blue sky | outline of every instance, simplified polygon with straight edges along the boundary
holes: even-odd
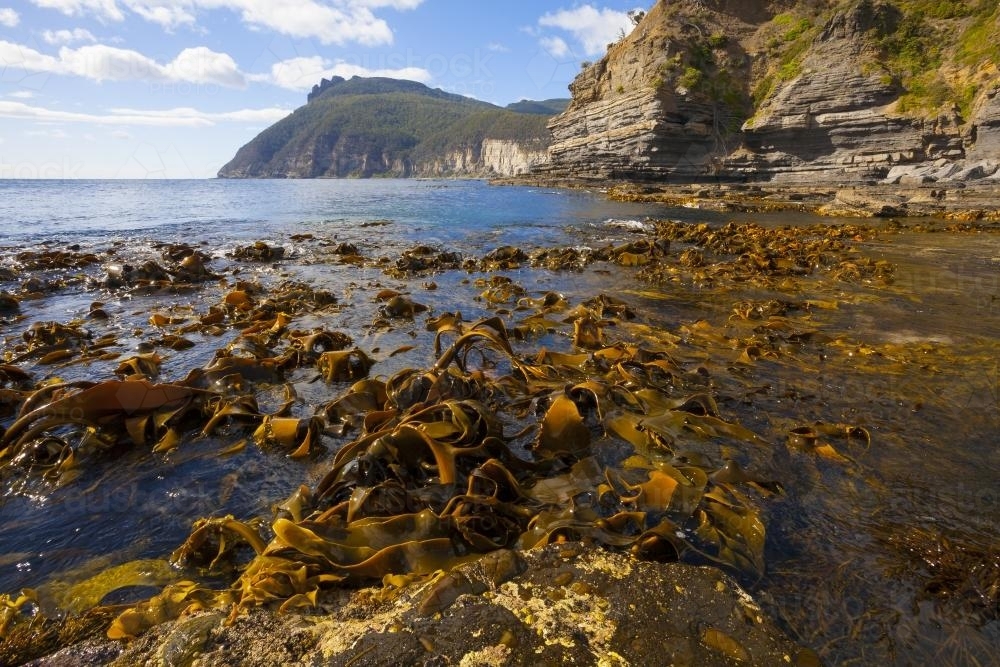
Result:
[[[210,178],[239,148],[263,129],[305,102],[306,92],[325,75],[402,77],[502,105],[522,99],[568,97],[567,85],[580,70],[580,62],[599,58],[609,42],[631,26],[626,11],[646,7],[635,0],[582,3],[569,0],[494,2],[450,0],[18,0],[0,0],[0,178]]]

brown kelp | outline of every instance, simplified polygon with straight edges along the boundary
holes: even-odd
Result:
[[[431,573],[499,549],[528,548],[570,538],[629,549],[639,557],[715,563],[757,578],[763,571],[764,526],[760,516],[763,484],[729,464],[682,455],[677,443],[722,437],[758,446],[765,444],[750,431],[725,420],[709,395],[672,395],[675,388],[656,384],[643,370],[675,365],[666,352],[620,345],[611,349],[582,343],[576,355],[543,354],[528,360],[514,353],[504,321],[494,317],[467,326],[446,319],[437,335],[438,360],[430,369],[404,369],[383,382],[362,379],[320,412],[330,423],[358,429],[358,436],[339,450],[322,480],[296,504],[295,512],[274,519],[271,542],[262,548],[258,531],[227,520],[217,529],[230,540],[247,540],[255,554],[231,589],[213,592],[194,585],[171,586],[155,599],[128,611],[111,627],[111,636],[129,636],[173,613],[225,602],[233,611],[273,601],[285,609],[316,604],[318,594],[329,585],[379,580],[386,575]],[[264,418],[254,438],[285,441],[289,445],[315,436],[307,420]],[[341,354],[324,371],[332,382],[358,380],[350,365],[353,352],[323,352],[319,361]],[[207,525],[197,526],[189,543],[202,545]],[[208,568],[218,562],[224,549],[212,547]]]
[[[764,574],[769,514],[786,501],[790,480],[836,472],[860,480],[876,427],[844,415],[795,411],[820,382],[818,368],[892,374],[918,363],[927,369],[936,357],[926,347],[871,343],[825,329],[826,317],[849,305],[844,286],[887,287],[893,279],[893,265],[868,259],[853,248],[874,230],[854,225],[769,229],[750,224],[690,225],[666,221],[649,233],[604,248],[498,248],[477,259],[423,244],[392,258],[368,259],[356,244],[303,236],[293,253],[265,241],[238,248],[225,260],[183,245],[165,246],[156,258],[112,264],[85,319],[37,322],[6,343],[0,374],[0,478],[14,492],[69,485],[93,465],[134,449],[172,461],[203,445],[222,460],[252,451],[266,462],[302,466],[291,495],[274,503],[274,516],[232,516],[229,507],[197,520],[155,580],[137,578],[134,568],[106,569],[107,577],[86,579],[92,604],[108,604],[116,590],[144,581],[161,592],[140,602],[98,609],[79,618],[103,619],[111,637],[132,637],[166,619],[211,608],[230,619],[263,604],[279,611],[321,608],[331,589],[382,582],[390,589],[411,581],[430,582],[424,613],[440,612],[461,594],[489,591],[521,568],[518,551],[574,540],[653,559],[717,565],[753,583]],[[737,289],[715,313],[668,322],[650,316],[651,304],[668,303],[674,284],[684,290]],[[2,597],[0,635],[19,638],[51,608],[51,594],[42,588]],[[545,272],[585,271],[629,273],[647,281],[620,293],[562,293]],[[205,298],[157,302],[127,333],[140,342],[130,351],[117,339],[118,295],[196,293]],[[295,260],[353,273],[346,292],[334,294],[286,270]],[[956,583],[952,567],[927,589],[992,597],[989,567],[971,584]],[[775,368],[805,372],[793,387],[772,388],[767,377]],[[736,657],[725,636],[705,632],[702,641]],[[445,301],[452,289],[467,293],[468,302]],[[342,315],[358,340],[336,329]],[[189,364],[185,352],[211,350]],[[362,279],[359,267],[379,274]]]

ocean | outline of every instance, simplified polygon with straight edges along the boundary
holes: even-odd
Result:
[[[580,351],[570,315],[596,296],[624,304],[598,321],[609,348],[669,355],[677,376],[655,386],[679,399],[696,383],[706,416],[746,428],[758,439],[681,427],[660,455],[665,463],[686,455],[711,468],[732,460],[772,483],[752,501],[767,531],[761,573],[729,568],[792,636],[832,663],[848,660],[921,662],[961,635],[954,663],[963,655],[991,659],[1000,631],[984,582],[998,569],[1000,390],[1000,234],[977,231],[928,233],[912,221],[868,225],[795,213],[748,214],[612,202],[601,193],[537,187],[495,187],[480,181],[371,180],[367,181],[0,181],[0,290],[18,303],[0,310],[4,399],[0,425],[9,430],[19,415],[15,392],[53,382],[82,387],[123,377],[118,364],[140,354],[158,355],[156,383],[180,383],[224,356],[251,354],[247,320],[236,326],[233,305],[245,300],[259,307],[291,290],[303,296],[266,313],[289,309],[289,330],[341,332],[372,360],[371,376],[382,379],[435,365],[435,320],[448,313],[466,323],[500,317],[523,363],[534,363],[545,350]],[[161,566],[201,518],[230,516],[259,526],[266,537],[277,507],[300,487],[318,485],[351,435],[329,431],[305,459],[255,444],[249,427],[233,418],[208,434],[191,425],[180,445],[158,453],[123,436],[60,476],[47,475],[42,449],[102,436],[62,424],[30,454],[0,447],[0,593],[40,589],[45,614],[145,599],[167,582]],[[311,362],[285,371],[254,389],[258,411],[309,419],[348,391],[351,382],[326,381]],[[758,248],[807,226],[818,250],[794,270]],[[175,268],[151,279],[135,267],[170,268],[193,253],[206,259],[198,281],[179,280]],[[118,587],[98,576],[137,561],[151,564],[146,578],[123,575]],[[622,459],[622,439],[589,424],[609,448],[599,461]],[[808,430],[823,444],[806,455],[789,445]],[[388,292],[413,300],[402,315],[387,311]],[[672,242],[656,245],[657,220],[672,220]],[[623,388],[652,379],[622,366]],[[69,343],[32,347],[62,327]],[[518,415],[522,427],[544,412],[544,401]],[[947,582],[932,554],[954,565]],[[215,572],[205,585],[231,583]],[[247,257],[256,242],[267,256]]]
[[[484,243],[503,245],[543,240],[564,243],[575,227],[599,223],[610,218],[644,218],[662,207],[610,202],[598,195],[542,188],[497,188],[475,180],[374,180],[310,180],[66,181],[0,180],[0,243],[25,245],[52,240],[81,243],[119,238],[152,238],[163,241],[197,240],[223,244],[315,231],[338,234],[359,240],[371,235],[357,234],[364,224],[380,220],[392,221],[379,229],[379,241],[439,243],[466,250],[481,248]]]

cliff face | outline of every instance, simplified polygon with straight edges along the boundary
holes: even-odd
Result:
[[[356,77],[350,80],[337,77],[319,83],[309,95],[308,103],[243,146],[232,160],[219,171],[220,178],[489,177],[523,175],[545,158],[549,141],[546,123],[551,114],[516,112],[407,81]],[[557,105],[555,99],[539,103],[523,102],[519,106],[537,105],[543,110]]]
[[[434,157],[414,160],[383,151],[369,151],[362,147],[346,145],[326,145],[320,140],[300,151],[291,152],[281,160],[264,164],[251,162],[240,164],[231,163],[220,171],[220,178],[362,178],[366,177],[421,178],[483,178],[525,175],[547,159],[546,141],[520,142],[506,140],[484,139],[480,145],[450,151]]]
[[[683,18],[661,1],[652,8],[643,21],[625,40],[612,46],[605,58],[584,70],[571,85],[572,101],[567,111],[553,119],[549,126],[552,133],[549,163],[540,170],[551,174],[603,178],[658,178],[670,176],[688,178],[700,175],[715,156],[725,154],[731,126],[741,110],[742,99],[735,99],[735,109],[695,93],[681,84],[693,81],[673,83],[670,79],[682,66],[685,51],[696,42]],[[738,47],[720,48],[720,52],[734,51],[734,64],[739,58]]]
[[[432,159],[422,159],[415,162],[399,162],[386,170],[392,175],[402,177],[418,177],[422,178],[455,177],[485,178],[503,176],[519,176],[528,174],[532,169],[546,160],[548,142],[543,140],[521,141],[490,139],[486,138],[478,145],[452,151]]]
[[[995,3],[961,3],[950,9],[919,0],[859,0],[744,2],[717,0],[660,0],[627,38],[611,46],[603,59],[583,71],[570,87],[574,97],[568,110],[551,121],[550,161],[539,173],[576,177],[686,180],[717,177],[761,180],[846,181],[915,177],[922,180],[995,173],[1000,157],[1000,79],[997,73],[1000,47],[982,41],[1000,30],[1000,11]]]
[[[868,64],[874,55],[872,34],[895,19],[892,4],[861,2],[834,15],[813,42],[801,65],[801,73],[781,86],[756,110],[756,114],[743,125],[743,152],[732,161],[732,169],[748,174],[797,180],[823,178],[854,180],[884,177],[893,166],[964,157],[961,121],[954,109],[939,109],[936,117],[899,113],[897,104],[902,91],[896,80]]]

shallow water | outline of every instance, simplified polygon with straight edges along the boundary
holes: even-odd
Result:
[[[790,347],[781,358],[742,365],[725,356],[712,364],[713,389],[726,416],[754,431],[773,446],[734,453],[724,442],[704,449],[711,457],[726,454],[780,479],[788,494],[765,504],[767,572],[761,581],[743,581],[787,630],[829,662],[988,663],[1000,635],[997,619],[972,618],[967,606],[920,595],[935,572],[913,545],[931,546],[942,534],[953,543],[996,559],[1000,501],[996,493],[1000,458],[1000,234],[930,233],[885,229],[875,238],[856,242],[861,254],[897,265],[891,285],[811,279],[795,286],[702,285],[688,281],[652,285],[636,280],[636,270],[597,262],[581,272],[558,272],[524,267],[502,272],[537,297],[553,289],[573,304],[601,292],[625,299],[640,315],[640,321],[683,337],[685,328],[701,320],[735,338],[749,331],[731,318],[736,302],[810,298],[836,304],[799,315],[793,324],[821,331],[831,342]],[[494,313],[473,281],[482,274],[454,270],[411,281],[388,278],[377,263],[358,266],[336,262],[318,240],[355,243],[363,255],[392,261],[418,242],[477,258],[498,247],[603,246],[642,237],[648,216],[719,225],[731,220],[775,226],[838,222],[794,214],[732,215],[607,202],[597,195],[530,188],[494,188],[478,182],[396,181],[195,181],[187,182],[0,182],[1,266],[19,267],[19,250],[70,247],[96,253],[101,260],[85,267],[31,271],[0,283],[0,289],[20,295],[26,275],[64,284],[21,302],[20,317],[6,316],[0,326],[6,354],[35,320],[65,322],[85,317],[93,301],[105,302],[107,321],[84,320],[95,337],[114,332],[122,359],[158,333],[148,322],[151,311],[182,315],[219,301],[237,279],[272,286],[291,278],[337,295],[336,308],[295,318],[296,327],[344,331],[378,360],[371,374],[386,377],[403,368],[433,365],[431,339],[420,318],[388,328],[372,326],[378,307],[371,295],[384,287],[409,291],[433,313],[460,310],[468,322]],[[142,558],[164,558],[185,539],[194,520],[211,515],[270,519],[273,507],[303,483],[315,484],[329,465],[329,456],[299,461],[250,445],[237,454],[218,456],[233,438],[224,433],[192,440],[166,455],[125,447],[60,489],[38,480],[6,478],[0,513],[0,592],[81,580],[112,565]],[[210,267],[228,283],[205,282],[196,289],[149,293],[93,286],[106,265],[158,257],[161,242],[188,242],[213,255]],[[816,422],[864,427],[871,435],[871,445],[850,438],[831,441],[843,459],[825,460],[783,447],[788,429]],[[179,381],[236,336],[229,331],[217,337],[191,334],[191,350],[165,350],[159,382]],[[111,380],[117,360],[43,367],[30,359],[18,363],[36,379]],[[315,382],[315,370],[299,369],[289,378],[298,395],[293,414],[307,416],[346,388]],[[285,246],[287,258],[275,263],[244,263],[227,256],[235,247],[258,239]],[[314,240],[293,241],[294,234],[313,234]],[[544,340],[546,346],[568,345],[567,340]],[[269,402],[282,403],[278,388]]]

